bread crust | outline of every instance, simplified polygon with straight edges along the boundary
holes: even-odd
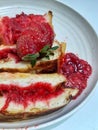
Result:
[[[19,108],[20,106],[13,103],[14,108],[12,110],[11,103],[8,109],[6,111],[0,112],[0,121],[5,121],[7,122],[12,121],[16,121],[30,119],[45,115],[49,114],[63,107],[68,104],[71,100],[73,96],[74,96],[78,93],[78,89],[66,88],[65,88],[63,93],[58,96],[47,101],[41,101],[41,105],[39,100],[37,103],[33,104],[32,102],[29,107],[26,109],[25,110],[22,106],[19,111]]]
[[[9,112],[0,113],[0,122],[12,122],[25,120],[29,119],[33,119],[46,115],[54,112],[58,110],[63,107],[65,106],[60,106],[62,107],[52,109],[50,110],[46,110],[40,111],[36,113],[33,113],[29,112],[31,113],[27,112],[15,114],[7,113]]]
[[[64,53],[65,50],[64,47],[65,46],[67,45],[64,43],[59,43],[56,39],[53,44],[53,46],[57,46],[60,47],[56,50],[54,50],[54,55],[50,56],[50,59],[49,60],[45,58],[43,58],[37,61],[35,65],[35,66],[32,67],[31,63],[30,62],[20,61],[16,63],[17,62],[13,59],[8,58],[6,59],[1,59],[0,62],[0,72],[23,72],[30,73],[28,72],[37,73],[52,73],[57,72],[57,68],[58,62],[59,57],[63,54],[61,53]],[[4,45],[2,48],[6,48]],[[12,46],[14,49],[15,47],[16,46]],[[10,45],[9,47],[11,48],[11,47]],[[7,47],[8,49],[8,46]]]

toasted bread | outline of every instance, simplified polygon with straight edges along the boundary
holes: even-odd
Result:
[[[5,105],[9,99],[5,99],[10,97],[6,96],[6,94],[8,95],[7,90],[4,95],[0,96],[0,121],[7,120],[7,121],[11,121],[19,119],[27,119],[29,116],[29,118],[33,118],[36,116],[40,116],[38,115],[49,113],[62,107],[68,104],[69,102],[72,98],[74,96],[78,93],[78,89],[67,88],[63,86],[66,81],[65,77],[63,75],[55,73],[53,74],[33,74],[21,73],[17,73],[11,74],[13,73],[8,73],[2,72],[0,76],[0,85],[5,85],[5,91],[6,89],[6,84],[7,86],[7,87],[11,85],[16,85],[16,89],[15,91],[17,91],[18,88],[17,87],[24,88],[28,86],[29,85],[41,82],[42,83],[47,83],[51,84],[51,85],[55,92],[58,87],[58,86],[63,90],[61,93],[57,94],[52,97],[42,99],[41,97],[44,96],[40,94],[38,98],[38,100],[33,100],[35,101],[28,100],[27,106],[25,108],[23,104],[24,103],[18,103],[13,100],[11,100],[5,110],[4,107]],[[14,94],[18,92],[12,92]],[[33,86],[32,89],[34,89]],[[2,91],[1,89],[0,93]],[[9,93],[11,91],[10,89]],[[37,85],[36,87],[38,87]],[[17,96],[19,96],[18,94]],[[11,93],[10,94],[11,96]]]
[[[37,61],[38,62],[34,65],[36,66],[31,67],[33,66],[29,63],[31,62],[28,62],[22,61],[16,62],[14,58],[10,57],[9,57],[5,59],[1,59],[0,62],[0,71],[2,72],[6,71],[4,72],[26,72],[41,73],[49,73],[56,72],[57,70],[57,66],[59,57],[63,54],[61,53],[64,53],[65,50],[64,47],[65,46],[67,45],[64,43],[59,43],[58,41],[54,41],[53,46],[57,46],[60,47],[56,50],[54,50],[54,55],[50,56],[49,59],[45,58],[43,58]],[[6,48],[15,48],[15,45],[11,46],[7,46],[1,45],[0,48],[0,50]]]
[[[29,63],[31,62],[19,61],[17,63],[15,57],[8,56],[5,58],[0,58],[0,72],[25,72],[40,73],[49,73],[56,72],[57,70],[57,68],[58,60],[62,52],[63,44],[61,44],[57,41],[56,40],[53,42],[53,46],[59,46],[59,48],[58,49],[54,51],[54,55],[50,56],[49,59],[49,60],[45,58],[42,58],[36,62],[35,66],[31,67],[33,66]],[[2,28],[1,30],[2,30],[0,33],[1,38],[0,41],[0,53],[1,55],[1,51],[6,49],[13,48],[11,49],[16,49],[16,45],[15,43],[13,44],[9,44],[11,43],[7,44],[5,41],[7,40],[3,39],[2,35],[2,31],[3,31],[5,30],[3,29],[5,27],[1,24],[3,24],[2,21],[3,18],[1,18],[0,23],[0,28]],[[45,19],[47,23],[49,23],[53,30],[52,19],[53,16],[51,11],[49,11],[49,12],[43,15],[43,16]],[[9,56],[9,53],[8,54]]]
[[[48,11],[48,13],[44,14],[44,17],[48,23],[49,23],[52,28],[53,28],[52,20],[53,16],[52,11]]]

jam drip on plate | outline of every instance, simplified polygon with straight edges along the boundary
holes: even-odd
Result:
[[[79,58],[79,57],[72,53],[67,53],[62,57],[61,57],[60,61],[59,72],[63,74],[67,79],[67,81],[65,85],[66,87],[77,88],[79,89],[79,92],[77,96],[80,95],[84,88],[86,88],[87,84],[87,81],[92,72],[92,68],[91,67],[88,63],[88,62]]]

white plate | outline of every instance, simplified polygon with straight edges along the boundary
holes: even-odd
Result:
[[[77,99],[69,103],[68,105],[61,109],[51,114],[34,119],[26,120],[27,121],[22,121],[10,123],[3,122],[5,123],[0,123],[0,128],[22,128],[20,127],[28,128],[28,130],[32,129],[36,129],[43,128],[47,126],[51,125],[60,121],[63,119],[66,119],[72,115],[76,110],[80,109],[82,105],[86,102],[88,98],[86,97],[90,97],[92,91],[97,82],[98,78],[98,71],[97,66],[98,60],[97,56],[98,46],[98,39],[96,34],[92,28],[87,21],[76,12],[72,9],[56,1],[50,0],[42,0],[38,1],[32,0],[11,0],[7,1],[0,1],[0,16],[7,16],[5,15],[11,16],[15,16],[15,14],[23,12],[28,13],[34,13],[43,14],[49,11],[50,9],[53,13],[54,17],[53,16],[53,21],[54,29],[56,33],[56,39],[60,41],[66,41],[67,43],[67,52],[72,52],[79,55],[79,57],[83,59],[88,61],[91,65],[93,69],[93,73],[89,80],[87,88],[84,91]]]

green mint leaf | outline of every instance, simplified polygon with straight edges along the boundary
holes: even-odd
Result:
[[[46,53],[49,48],[50,50],[50,46],[48,45],[44,46],[40,51],[40,53]]]
[[[32,67],[35,65],[37,60],[36,59],[32,59],[34,60],[31,60],[31,63]]]
[[[53,51],[52,53],[51,51],[49,55],[54,55]]]
[[[59,48],[59,46],[55,46],[51,48],[51,50],[55,50]]]
[[[45,59],[46,57],[49,61],[50,59],[49,55],[45,56]]]
[[[52,52],[58,48],[60,47],[56,46],[55,46],[51,48],[49,45],[47,45],[43,47],[38,53],[32,54],[27,54],[26,56],[22,57],[22,60],[26,61],[30,61],[30,62],[32,66],[32,67],[36,64],[37,60],[45,57],[46,58],[49,60],[51,58],[48,56],[53,55],[54,55],[54,52]]]
[[[23,57],[22,60],[26,61],[30,61],[34,59],[37,59],[39,57],[39,53],[34,53],[36,54],[29,54]]]
[[[40,54],[39,58],[41,58],[45,57],[47,53],[38,53]]]

